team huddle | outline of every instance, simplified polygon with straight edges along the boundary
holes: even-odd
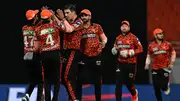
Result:
[[[22,101],[29,101],[32,92],[37,84],[38,89],[37,94],[37,101],[58,101],[60,85],[63,84],[67,91],[69,97],[69,101],[82,101],[82,85],[80,75],[79,75],[82,68],[88,68],[89,71],[93,73],[92,77],[95,90],[95,95],[96,101],[101,101],[101,80],[102,52],[108,40],[100,24],[94,23],[91,19],[92,15],[89,9],[83,9],[78,15],[76,11],[76,6],[72,4],[66,4],[63,9],[57,9],[55,12],[47,7],[42,7],[41,11],[37,10],[29,10],[26,12],[27,24],[23,26],[22,31],[24,39],[24,58],[26,65],[28,73],[29,80],[29,84],[27,89],[26,94],[22,99]],[[130,32],[130,23],[125,20],[121,22],[120,30],[121,30],[119,35],[116,39],[113,47],[111,51],[113,55],[118,55],[118,65],[116,71],[116,87],[115,89],[116,101],[121,101],[122,97],[122,85],[125,84],[132,96],[132,101],[138,101],[138,91],[135,86],[134,82],[136,73],[137,57],[139,54],[143,52],[143,48],[139,40],[134,34]],[[148,52],[146,62],[145,69],[148,69],[151,62],[151,57],[153,58],[152,65],[153,87],[154,85],[155,94],[158,101],[162,101],[161,90],[163,90],[167,96],[170,92],[169,83],[169,75],[174,62],[176,57],[176,53],[170,43],[164,40],[163,35],[163,30],[158,28],[153,31],[155,39],[148,47]],[[53,91],[53,95],[51,98],[51,91]]]

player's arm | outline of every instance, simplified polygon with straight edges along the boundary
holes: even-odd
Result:
[[[151,49],[151,45],[149,45],[148,48],[147,57],[146,58],[145,65],[145,69],[148,69],[151,62],[151,57],[152,53],[153,53]]]
[[[53,19],[57,24],[60,28],[59,29],[65,32],[71,33],[73,30],[72,26],[67,22],[68,21],[64,19],[64,16],[62,10],[58,9],[57,11],[58,13],[56,17],[55,13],[51,10],[49,11],[51,11],[53,15],[52,16]],[[57,18],[57,16],[58,16],[58,17]]]
[[[172,68],[174,63],[176,59],[176,52],[174,48],[173,48],[171,44],[170,45],[171,57],[171,61],[169,66],[167,67]]]
[[[173,65],[176,59],[176,51],[174,49],[171,54],[171,62]]]
[[[108,39],[107,38],[101,26],[99,24],[98,33],[98,34],[100,38],[103,49],[104,48],[106,44]]]
[[[137,55],[143,52],[143,48],[138,38],[136,36],[134,40],[135,50],[134,51],[134,55]]]
[[[38,37],[38,32],[39,31],[35,30],[34,43],[34,47],[36,51],[39,51],[40,46],[39,35]]]
[[[65,32],[67,32],[71,33],[71,32],[79,30],[82,26],[83,23],[81,19],[79,19],[76,21],[74,22],[76,23],[70,24],[68,22],[64,17],[63,11],[61,9],[57,9],[56,13],[57,11],[57,18],[53,12],[53,15],[55,19],[58,24],[63,24],[65,28]]]
[[[148,69],[151,62],[151,58],[150,54],[147,54],[146,60],[145,63],[145,69]]]
[[[71,25],[73,31],[77,31],[83,28],[83,21],[80,19],[77,20],[72,24]]]
[[[101,43],[103,47],[104,48],[107,42],[107,38],[105,34],[104,33],[100,35]]]
[[[132,57],[139,54],[143,52],[143,48],[139,40],[136,36],[134,36],[134,40],[133,38],[135,48],[133,49],[127,50],[129,51],[124,53],[127,53],[127,56]],[[126,55],[125,54],[125,56],[126,56]]]
[[[113,47],[111,50],[112,54],[115,55],[118,53],[118,46],[117,48],[116,39]]]
[[[61,26],[61,29],[64,29],[62,30],[68,33],[70,33],[74,31],[80,30],[82,28],[82,24],[83,24],[81,20],[79,20],[72,24],[68,24],[70,23],[65,19],[62,19],[59,23],[58,21],[58,26]]]

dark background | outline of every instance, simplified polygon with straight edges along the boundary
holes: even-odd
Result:
[[[108,42],[106,47],[103,53],[103,83],[110,84],[115,83],[115,69],[117,61],[117,58],[111,54],[111,49],[113,45],[115,38],[119,33],[120,24],[122,20],[128,20],[131,25],[131,32],[135,34],[138,37],[142,44],[144,49],[144,53],[139,56],[138,61],[138,67],[137,72],[136,83],[142,84],[149,83],[148,72],[144,70],[144,65],[147,48],[147,36],[146,32],[147,28],[146,6],[146,0],[139,1],[135,0],[83,0],[85,1],[79,0],[41,0],[21,1],[15,0],[17,1],[13,1],[5,3],[6,7],[2,9],[2,17],[1,38],[2,43],[1,54],[1,58],[0,83],[8,84],[10,83],[14,84],[15,83],[27,83],[27,75],[23,60],[23,42],[21,30],[22,26],[26,23],[25,12],[29,9],[40,9],[44,5],[48,5],[51,9],[55,10],[58,8],[63,8],[64,5],[69,3],[76,4],[78,13],[85,8],[89,9],[92,13],[93,21],[100,24],[108,38]]]

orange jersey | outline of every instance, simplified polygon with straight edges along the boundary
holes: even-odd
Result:
[[[25,27],[24,25],[22,29],[24,44],[24,53],[31,52],[35,52],[36,51],[34,47],[35,32],[35,26],[31,26],[25,25]]]
[[[75,29],[76,30],[71,33],[66,33],[64,34],[63,47],[65,49],[74,49],[79,50],[80,48],[80,43],[82,35],[82,33],[78,31],[81,27],[83,23],[81,19],[78,19],[76,20],[72,23],[71,24]]]
[[[88,28],[84,28],[81,30],[82,34],[81,48],[81,52],[82,52],[88,56],[97,56],[101,51],[102,53],[102,46],[100,42],[100,38],[99,36],[104,33],[102,27],[98,24],[93,24]]]
[[[60,31],[65,30],[61,27],[63,26],[59,26],[55,24],[47,23],[49,24],[43,24],[37,27],[35,30],[37,40],[40,41],[40,52],[47,51],[60,50]]]
[[[172,51],[174,50],[172,46],[169,42],[165,41],[159,45],[158,44],[156,41],[153,41],[150,45],[149,43],[148,50],[148,54],[152,56],[152,60],[153,60],[152,64],[152,68],[155,69],[165,68],[169,66],[168,65],[170,64],[170,59]]]
[[[131,33],[126,34],[128,35],[124,35],[120,34],[116,39],[115,44],[118,48],[120,50],[118,50],[119,52],[118,53],[123,50],[128,50],[133,49],[135,53],[136,54],[132,57],[124,58],[119,55],[121,54],[118,54],[118,61],[122,63],[137,63],[137,54],[141,53],[143,52],[143,48],[140,42],[137,37],[133,34]]]

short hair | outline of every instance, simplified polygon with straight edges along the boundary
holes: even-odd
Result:
[[[71,11],[75,11],[76,13],[76,5],[74,4],[68,4],[64,6],[64,10],[67,9],[69,9]]]

